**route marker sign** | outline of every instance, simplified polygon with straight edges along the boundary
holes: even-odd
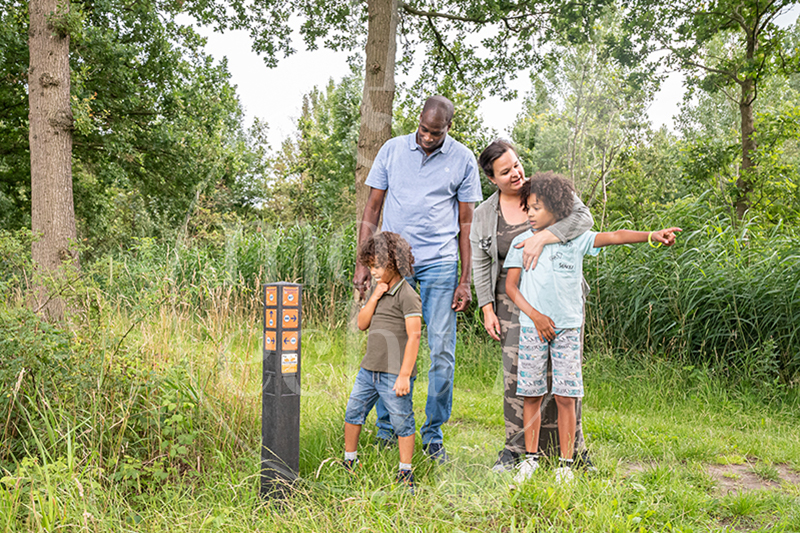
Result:
[[[264,337],[262,383],[262,423],[261,484],[260,493],[262,497],[283,496],[298,475],[299,461],[300,396],[302,296],[302,287],[297,284],[280,282],[266,285],[264,297]]]

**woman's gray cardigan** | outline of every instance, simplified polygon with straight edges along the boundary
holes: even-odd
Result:
[[[475,209],[470,234],[472,253],[472,264],[473,278],[479,307],[495,302],[496,282],[498,278],[498,256],[496,239],[499,208],[499,191],[495,191],[487,200],[483,202]],[[546,228],[564,244],[592,228],[593,224],[593,219],[589,210],[576,194],[572,212],[569,216]]]

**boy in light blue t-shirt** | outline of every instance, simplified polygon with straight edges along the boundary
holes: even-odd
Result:
[[[532,228],[516,237],[510,247],[503,266],[508,269],[506,292],[520,309],[520,336],[517,395],[524,398],[523,411],[524,435],[527,457],[518,467],[514,480],[519,483],[529,478],[538,467],[539,415],[543,396],[548,392],[546,374],[549,359],[552,364],[552,390],[558,411],[558,427],[560,454],[560,465],[556,473],[557,479],[568,481],[573,477],[571,470],[576,421],[575,414],[575,399],[583,396],[580,329],[583,323],[582,278],[582,263],[584,255],[597,255],[603,246],[648,242],[653,246],[674,244],[675,234],[681,228],[672,228],[649,232],[622,230],[598,233],[589,231],[569,242],[545,245],[535,269],[523,270],[522,249],[515,246],[531,236],[533,231],[540,231],[570,214],[573,205],[574,189],[570,181],[557,174],[549,172],[535,174],[520,190],[521,202]]]

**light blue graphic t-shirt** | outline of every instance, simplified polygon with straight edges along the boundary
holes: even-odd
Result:
[[[549,244],[544,247],[536,267],[526,271],[523,267],[523,249],[515,246],[534,234],[530,229],[513,239],[504,263],[504,268],[523,268],[520,279],[520,291],[528,303],[539,312],[549,317],[554,321],[556,329],[581,327],[583,321],[582,282],[583,255],[597,255],[601,249],[593,247],[596,233],[589,231],[566,243]],[[520,312],[520,326],[534,327],[533,321],[524,313]]]

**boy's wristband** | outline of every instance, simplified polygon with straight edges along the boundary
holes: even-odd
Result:
[[[656,248],[657,248],[663,245],[662,244],[661,242],[654,244],[652,240],[652,234],[655,232],[651,231],[648,235],[648,243],[651,247]]]

